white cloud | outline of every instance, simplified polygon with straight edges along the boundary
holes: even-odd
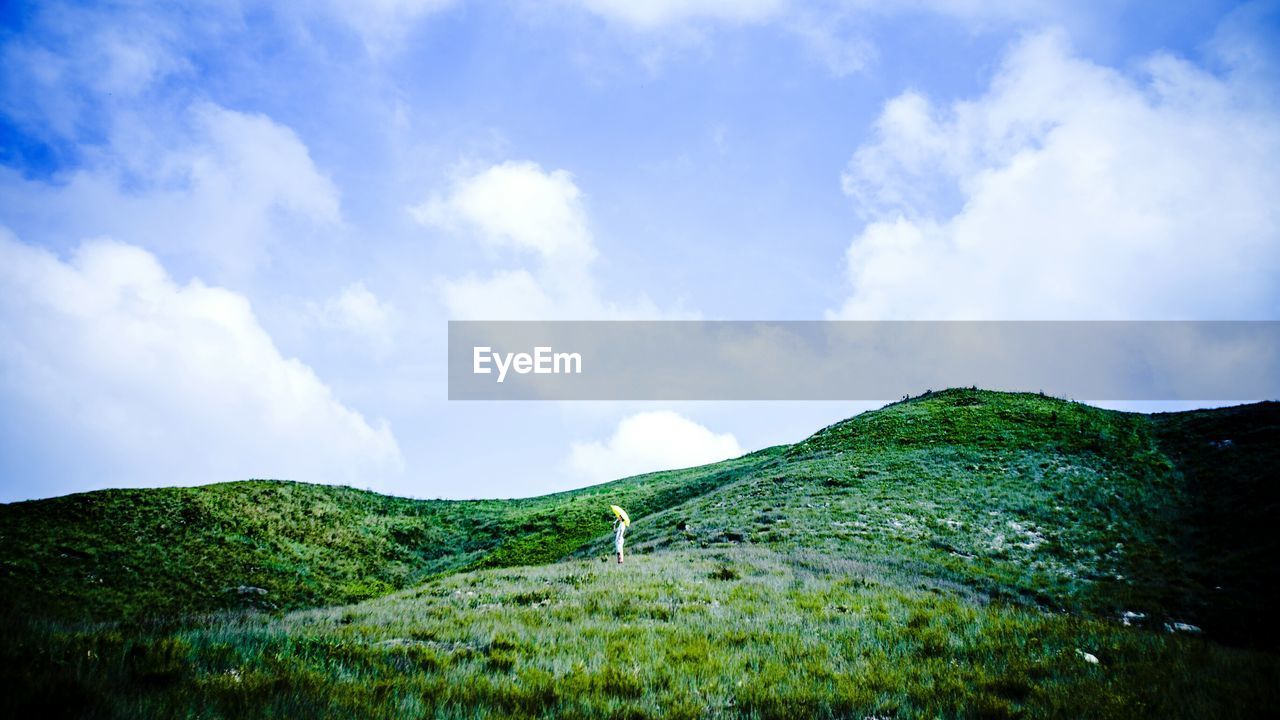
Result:
[[[787,0],[647,0],[640,2],[629,0],[574,0],[589,11],[614,22],[618,22],[639,30],[650,30],[691,21],[703,20],[736,23],[751,23],[765,21],[777,16],[787,6]]]
[[[973,31],[991,27],[1003,27],[1034,23],[1063,24],[1067,18],[1066,8],[1052,0],[897,0],[889,4],[878,0],[809,0],[805,2],[788,2],[779,16],[779,24],[799,39],[808,54],[824,66],[833,77],[845,77],[861,72],[875,63],[879,55],[877,44],[870,39],[875,27],[888,17],[916,14],[943,16]]]
[[[42,475],[75,487],[90,479],[96,486],[188,483],[266,477],[373,485],[401,470],[403,463],[397,442],[386,422],[372,423],[340,402],[307,365],[281,355],[242,295],[194,280],[182,286],[174,282],[153,255],[138,247],[107,240],[84,242],[66,262],[48,251],[26,245],[4,230],[0,238],[0,389],[9,417],[48,427],[40,446],[21,447],[10,437],[2,442],[26,461],[51,468]],[[22,490],[29,495],[49,494],[50,489],[27,485]]]
[[[840,13],[807,11],[794,13],[789,23],[789,30],[799,38],[812,56],[825,66],[833,77],[845,77],[861,71],[875,59],[876,53],[874,45],[864,37],[856,26],[861,18],[847,13]]]
[[[1089,26],[1093,16],[1101,14],[1095,9],[1048,0],[902,0],[890,3],[867,0],[657,0],[644,2],[629,0],[564,0],[569,3],[643,37],[647,43],[643,52],[643,63],[652,75],[675,47],[705,48],[705,29],[767,24],[795,37],[810,56],[836,77],[844,77],[863,71],[879,54],[869,36],[874,25],[891,16],[928,15],[946,17],[973,31],[1033,25]]]
[[[187,153],[170,159],[169,163],[179,163],[181,171],[189,174],[193,185],[205,192],[226,194],[235,193],[240,201],[257,198],[258,208],[273,206],[328,222],[335,222],[340,218],[338,193],[332,182],[317,170],[306,146],[291,129],[275,122],[265,115],[232,111],[207,102],[193,107],[199,140]]]
[[[165,228],[179,231],[173,236],[185,239],[182,250],[206,256],[228,272],[241,274],[269,261],[270,247],[279,239],[285,219],[295,219],[308,226],[333,226],[341,222],[339,193],[333,182],[316,167],[304,142],[289,128],[264,115],[238,112],[203,102],[192,107],[193,137],[184,149],[163,153],[146,171],[178,182],[178,190],[151,193],[138,199],[138,203],[165,215]]]
[[[32,7],[26,32],[10,33],[0,44],[0,108],[34,136],[45,138],[78,139],[88,128],[96,127],[105,115],[145,97],[158,83],[191,70],[191,63],[182,56],[184,35],[154,8],[122,6],[108,8],[74,3],[44,2]],[[213,17],[229,10],[222,8],[205,8]]]
[[[196,103],[188,111],[184,128],[173,137],[143,129],[121,136],[89,166],[51,184],[8,173],[0,174],[0,186],[6,191],[0,205],[8,214],[39,218],[42,231],[73,237],[90,237],[104,234],[131,240],[165,256],[183,255],[197,259],[219,276],[240,277],[269,262],[272,246],[285,234],[303,238],[306,231],[339,225],[342,221],[339,193],[333,182],[316,167],[304,142],[290,129],[264,115],[234,111],[209,103]]]
[[[529,162],[505,162],[460,180],[447,197],[434,199],[412,209],[413,216],[421,222],[445,226],[470,225],[482,241],[496,247],[508,247],[583,262],[593,259],[594,250],[580,191],[567,170],[544,172],[537,164]]]
[[[328,10],[359,33],[368,51],[376,57],[399,49],[405,35],[414,24],[422,19],[446,10],[455,4],[455,0],[366,0],[357,4],[345,0],[329,0]]]
[[[449,233],[469,236],[496,255],[511,254],[520,267],[501,269],[482,277],[474,273],[442,282],[440,292],[452,318],[488,320],[619,319],[655,318],[662,313],[644,296],[625,306],[610,302],[600,295],[591,267],[597,253],[580,190],[565,170],[547,172],[533,162],[505,162],[457,180],[450,190],[408,210],[419,223]]]
[[[573,3],[603,18],[640,31],[652,31],[699,21],[733,24],[751,24],[802,17],[851,18],[864,19],[878,15],[912,12],[930,13],[952,18],[976,26],[999,23],[1059,20],[1082,8],[1051,0],[902,0],[892,3],[876,2],[872,0],[827,0],[799,2],[792,0],[652,0],[645,2],[630,0],[568,0]]]
[[[653,411],[634,414],[621,420],[612,436],[606,441],[574,443],[566,463],[572,473],[591,482],[601,482],[651,471],[686,468],[741,456],[744,452],[735,437],[728,433],[718,434],[679,414],[669,411]]]
[[[502,270],[484,278],[473,274],[445,281],[440,289],[451,319],[479,319],[498,320],[505,319],[540,320],[563,319],[571,316],[571,303],[558,301],[552,295],[556,290],[546,291],[532,273],[525,270]],[[593,301],[585,306],[584,312],[594,305]]]
[[[360,281],[343,288],[339,294],[321,303],[309,304],[309,314],[311,322],[322,327],[337,329],[362,339],[372,344],[375,351],[386,352],[394,343],[395,310],[391,303],[381,300]]]
[[[870,221],[847,251],[851,296],[830,316],[842,318],[1126,319],[1275,317],[1278,313],[1276,278],[1280,273],[1280,128],[1274,121],[1274,87],[1232,75],[1216,76],[1188,62],[1164,55],[1148,59],[1141,80],[1072,56],[1060,34],[1039,34],[1014,47],[984,95],[940,109],[911,91],[887,103],[876,127],[877,140],[857,150],[842,181]]]

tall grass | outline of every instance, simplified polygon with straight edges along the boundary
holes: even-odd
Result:
[[[1271,616],[1280,601],[1275,518],[1280,509],[1280,407],[1272,402],[1232,409],[1150,416],[1111,412],[1036,395],[957,390],[933,393],[831,426],[799,443],[704,467],[655,474],[529,500],[452,503],[389,498],[357,490],[260,481],[197,488],[97,493],[0,507],[0,615],[8,632],[0,645],[0,668],[11,688],[0,696],[0,716],[153,717],[310,717],[573,718],[1246,717],[1263,715],[1280,700],[1280,636]],[[625,505],[636,520],[626,566],[608,562],[610,503]],[[1195,636],[1165,631],[1177,623],[1199,626]]]
[[[235,615],[177,627],[38,628],[4,658],[7,677],[23,677],[10,710],[23,713],[43,700],[96,717],[316,717],[572,718],[1103,717],[1244,717],[1280,701],[1280,665],[1275,656],[1228,649],[1203,640],[951,595],[936,588],[902,587],[895,576],[833,556],[779,553],[757,548],[730,553],[709,550],[639,555],[623,566],[590,559],[538,567],[478,571],[438,579],[412,591],[351,606],[297,612],[283,616]]]

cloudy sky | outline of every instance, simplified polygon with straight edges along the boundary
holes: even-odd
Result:
[[[379,0],[368,2],[77,3],[15,0],[0,9],[0,502],[106,487],[192,484],[263,476],[338,483],[416,497],[521,496],[574,487],[640,471],[710,461],[803,436],[866,407],[847,403],[449,403],[444,399],[447,319],[1280,319],[1280,10],[1276,3],[909,0],[903,2],[751,0]]]

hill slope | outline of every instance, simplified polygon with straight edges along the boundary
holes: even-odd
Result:
[[[1036,395],[953,390],[911,399],[834,425],[789,448],[774,466],[645,519],[637,549],[702,548],[750,544],[785,550],[802,549],[884,565],[962,585],[987,596],[1116,618],[1125,612],[1144,614],[1148,623],[1186,622],[1233,643],[1276,648],[1280,639],[1266,611],[1280,602],[1280,569],[1274,561],[1280,542],[1268,526],[1280,517],[1280,487],[1273,468],[1280,466],[1280,404],[1267,403],[1217,410],[1151,415],[1114,412]]]
[[[108,620],[249,608],[276,610],[352,602],[413,585],[435,574],[467,568],[556,561],[610,527],[609,502],[620,502],[642,516],[669,508],[773,461],[779,450],[766,450],[713,466],[639,476],[579,490],[523,500],[427,501],[390,497],[349,488],[276,481],[243,481],[199,487],[101,491],[0,506],[0,598],[9,613],[72,620]]]
[[[855,561],[804,552],[738,547],[658,552],[617,565],[593,559],[458,573],[433,579],[418,588],[351,606],[302,611],[280,616],[238,614],[178,623],[90,627],[37,625],[0,642],[0,669],[11,685],[0,697],[0,713],[12,717],[202,718],[307,717],[523,719],[527,718],[730,718],[744,720],[813,720],[817,718],[1170,718],[1265,717],[1280,701],[1280,657],[1238,650],[1199,638],[981,600]]]
[[[18,691],[0,702],[27,714],[45,705],[103,716],[630,717],[1253,717],[1280,701],[1280,646],[1268,612],[1279,602],[1274,525],[1280,494],[1273,469],[1280,458],[1280,404],[1157,415],[1118,413],[1036,395],[951,390],[905,401],[831,426],[799,443],[700,468],[632,478],[573,492],[520,501],[420,502],[299,484],[250,482],[193,489],[98,493],[6,506],[0,514],[0,549],[14,632],[0,648],[0,671],[15,679]],[[240,577],[270,593],[248,599],[294,607],[336,603],[400,587],[408,589],[352,606],[96,625],[64,620],[200,611],[241,605]],[[626,565],[606,564],[609,502],[632,510],[634,555]],[[133,578],[133,584],[86,582],[83,568]],[[203,507],[178,531],[172,521]],[[64,622],[31,622],[53,614]]]
[[[1270,527],[1280,509],[1280,490],[1272,470],[1280,460],[1280,404],[1148,416],[1109,411],[1037,395],[953,390],[915,398],[835,424],[798,443],[699,468],[639,476],[576,491],[516,501],[423,501],[389,497],[347,488],[252,480],[193,488],[106,491],[0,506],[0,590],[10,611],[66,619],[112,619],[241,608],[290,609],[356,601],[414,585],[442,571],[546,563],[572,554],[606,553],[607,541],[590,542],[609,530],[608,503],[623,504],[638,520],[632,544],[638,552],[751,544],[782,550],[801,549],[872,562],[967,587],[982,595],[1117,618],[1123,612],[1144,613],[1149,623],[1186,622],[1234,642],[1275,648],[1278,636],[1261,614],[1280,600],[1275,552],[1280,545]]]

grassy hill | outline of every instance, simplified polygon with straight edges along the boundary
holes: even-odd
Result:
[[[284,610],[358,601],[414,585],[436,574],[463,569],[555,561],[611,527],[610,503],[621,503],[640,515],[656,512],[723,485],[772,461],[781,449],[763,451],[707,467],[649,474],[579,490],[522,500],[428,501],[391,497],[344,487],[258,480],[185,488],[100,491],[0,506],[0,596],[8,613],[78,621],[135,619],[238,609]]]
[[[15,679],[13,712],[54,709],[95,716],[630,717],[1256,717],[1280,700],[1280,648],[1268,611],[1277,605],[1276,466],[1280,445],[1280,404],[1158,415],[1117,413],[1036,395],[953,390],[912,399],[833,425],[799,443],[700,468],[630,478],[587,489],[520,501],[444,502],[389,498],[348,489],[253,481],[189,489],[110,491],[0,507],[1,582],[13,632],[0,647],[0,671]],[[606,563],[609,502],[632,511],[634,556],[624,566]]]
[[[954,390],[918,398],[838,423],[787,449],[776,464],[648,518],[637,549],[702,548],[747,544],[785,550],[810,550],[890,566],[964,586],[993,597],[1060,610],[1118,618],[1125,612],[1140,613],[1156,628],[1169,621],[1194,624],[1229,642],[1277,649],[1280,639],[1266,612],[1280,603],[1279,541],[1270,525],[1280,518],[1280,404],[1271,403],[1209,411],[1148,415],[1115,412],[1035,395]]]

